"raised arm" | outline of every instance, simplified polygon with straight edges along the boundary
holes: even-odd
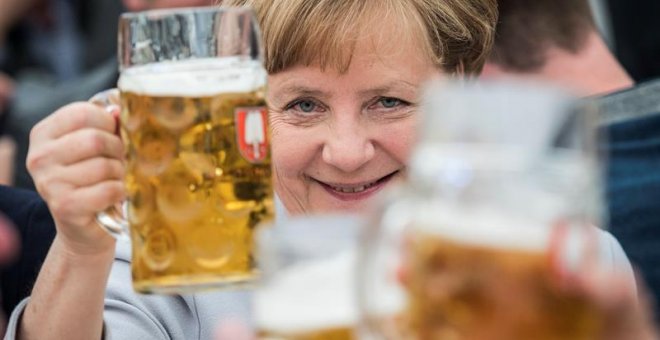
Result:
[[[102,334],[105,289],[114,257],[115,240],[96,225],[95,214],[123,198],[124,192],[122,181],[124,167],[121,160],[123,156],[123,143],[114,133],[116,128],[115,118],[97,107],[87,103],[76,103],[62,108],[35,126],[31,134],[27,165],[38,190],[49,206],[57,228],[57,234],[33,289],[32,295],[23,313],[17,335],[18,339],[100,339]]]

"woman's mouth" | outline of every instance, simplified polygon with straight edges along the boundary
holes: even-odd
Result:
[[[328,193],[341,200],[347,201],[364,199],[369,197],[384,187],[395,175],[399,173],[399,169],[387,175],[376,180],[353,184],[331,183],[322,182],[313,178],[312,179],[323,187]]]

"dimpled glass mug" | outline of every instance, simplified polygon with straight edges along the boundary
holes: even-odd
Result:
[[[126,151],[126,201],[98,215],[99,224],[115,236],[130,236],[132,247],[132,274],[134,290],[144,293],[179,293],[217,287],[228,287],[250,282],[256,273],[253,249],[253,231],[258,224],[272,220],[274,213],[267,110],[265,102],[266,73],[261,62],[260,34],[252,10],[243,8],[202,7],[200,8],[156,10],[121,15],[119,28],[119,50],[120,76],[118,88],[97,94],[90,102],[105,106],[121,104],[120,130]]]
[[[558,273],[581,270],[600,261],[595,225],[599,225],[602,206],[596,131],[596,112],[592,106],[550,88],[506,82],[433,84],[430,88],[424,106],[420,138],[413,152],[407,185],[385,201],[370,223],[364,238],[358,273],[359,302],[366,339],[548,339],[593,339],[601,337],[604,318],[593,302],[584,296],[561,290]]]
[[[358,215],[319,214],[293,217],[282,223],[278,223],[269,228],[262,228],[257,234],[256,238],[258,258],[263,274],[254,289],[252,301],[253,306],[254,326],[257,332],[257,339],[266,340],[282,339],[293,340],[359,340],[357,332],[358,317],[354,283],[355,279],[355,265],[358,239],[365,221]]]

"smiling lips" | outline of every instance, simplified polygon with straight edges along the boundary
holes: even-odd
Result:
[[[365,199],[381,189],[392,177],[399,172],[398,170],[375,181],[357,184],[354,185],[330,184],[313,179],[318,183],[327,191],[334,196],[342,200],[356,200]]]

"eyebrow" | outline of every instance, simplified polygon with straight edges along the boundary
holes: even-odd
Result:
[[[323,91],[304,86],[296,85],[290,85],[292,86],[287,86],[277,93],[279,95],[292,95],[290,94],[319,97],[328,95]]]
[[[407,90],[415,90],[419,87],[411,83],[406,81],[401,80],[399,81],[393,81],[389,83],[382,86],[366,90],[359,91],[360,96],[372,96],[377,94],[388,93],[394,90],[404,89]]]

